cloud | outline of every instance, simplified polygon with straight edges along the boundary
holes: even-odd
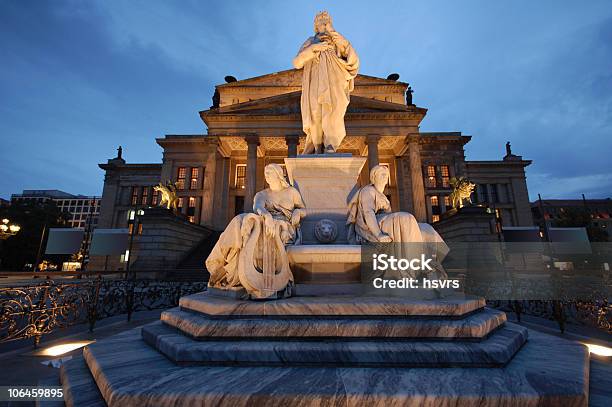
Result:
[[[167,133],[203,133],[205,129],[196,112],[209,106],[214,87],[227,74],[245,78],[286,69],[300,44],[312,33],[312,19],[318,10],[329,9],[336,28],[350,39],[362,59],[361,73],[383,76],[396,71],[415,88],[415,103],[430,110],[422,125],[422,131],[461,131],[474,137],[467,147],[468,160],[501,159],[506,141],[511,140],[514,152],[534,161],[528,169],[528,183],[532,200],[537,192],[571,198],[584,191],[589,196],[612,196],[612,183],[607,175],[612,148],[612,12],[607,1],[580,3],[545,1],[488,2],[480,1],[385,2],[373,7],[371,1],[355,1],[259,2],[237,0],[209,3],[199,1],[61,2],[28,2],[12,0],[0,2],[0,141],[6,158],[0,162],[0,190],[5,196],[25,188],[57,188],[84,194],[101,193],[103,173],[95,165],[114,155],[116,146],[122,144],[129,162],[160,162],[161,151],[153,139]]]

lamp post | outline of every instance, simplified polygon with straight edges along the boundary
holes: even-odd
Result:
[[[5,240],[12,236],[16,235],[20,230],[20,226],[11,223],[10,220],[5,218],[6,219],[2,219],[2,221],[0,225],[0,240]]]
[[[9,219],[3,218],[0,224],[0,249],[2,249],[3,242],[10,237],[15,235],[21,230],[20,226],[11,223]]]

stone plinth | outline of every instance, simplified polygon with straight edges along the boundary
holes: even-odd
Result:
[[[366,157],[354,157],[349,154],[326,154],[322,155],[307,155],[294,158],[285,158],[285,163],[290,182],[300,191],[306,207],[307,215],[302,222],[303,244],[314,244],[318,243],[314,236],[314,224],[321,219],[329,219],[334,221],[338,228],[338,238],[335,243],[346,243],[346,223],[348,201],[351,194],[356,188],[359,176],[366,161]]]
[[[445,242],[497,242],[498,238],[495,231],[495,217],[493,213],[489,213],[485,207],[472,206],[449,210],[443,214],[440,220],[433,225]]]
[[[287,249],[289,260],[294,277],[296,283],[327,284],[360,283],[361,279],[360,276],[361,254],[361,245],[327,244],[321,244],[319,245],[303,245],[289,246]]]
[[[181,297],[179,305],[182,309],[203,314],[210,317],[231,318],[270,317],[274,318],[283,317],[287,318],[310,317],[325,318],[341,316],[356,317],[430,317],[459,318],[484,308],[485,302],[484,298],[470,297],[446,298],[442,300],[430,301],[415,300],[398,297],[356,297],[348,296],[326,297],[295,297],[273,301],[257,301],[239,300],[213,295],[204,292]]]
[[[169,210],[160,207],[146,209],[143,215],[139,217],[142,225],[142,234],[134,237],[133,249],[135,259],[131,265],[131,270],[173,270],[191,249],[204,239],[210,236],[212,231],[205,227],[188,222],[185,218],[176,215]]]
[[[458,209],[453,209],[445,213],[438,222],[432,225],[450,247],[450,252],[443,264],[450,269],[498,269],[502,263],[502,254],[500,249],[498,236],[496,232],[495,217],[493,213],[489,213],[485,207],[472,206]]]
[[[477,342],[454,338],[450,341],[394,341],[374,336],[351,341],[344,340],[302,341],[282,340],[284,332],[271,326],[251,325],[257,334],[272,329],[278,337],[276,341],[223,339],[224,327],[211,328],[204,340],[196,340],[164,322],[156,323],[104,339],[86,347],[81,358],[70,360],[61,367],[61,379],[68,406],[111,405],[171,406],[209,405],[291,405],[309,406],[332,405],[372,405],[475,406],[544,405],[587,406],[589,391],[589,356],[586,346],[557,337],[530,331],[528,342],[526,328],[506,323]],[[378,326],[364,324],[362,333],[392,334],[393,330],[384,329],[404,322],[383,320]],[[322,322],[319,328],[342,335],[349,333]],[[233,333],[247,328],[248,320],[234,320]],[[434,321],[421,321],[425,331],[434,327]],[[399,330],[421,329],[415,324],[412,329],[406,325]],[[439,322],[452,327],[452,321]],[[481,316],[491,320],[493,314]],[[200,323],[192,320],[193,328]],[[439,329],[430,332],[444,332]]]

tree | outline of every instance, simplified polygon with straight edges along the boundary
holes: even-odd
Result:
[[[7,218],[13,223],[18,224],[22,229],[15,235],[3,242],[0,263],[2,269],[15,271],[23,270],[26,264],[35,264],[42,233],[44,228],[54,228],[69,227],[68,221],[70,214],[66,212],[61,212],[54,202],[49,201],[44,203],[26,202],[16,202],[7,207],[0,208],[0,219]],[[65,260],[66,256],[53,255],[44,257],[55,263],[60,263]],[[48,234],[46,234],[41,251],[44,251]]]

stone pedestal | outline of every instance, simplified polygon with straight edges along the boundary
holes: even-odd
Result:
[[[131,270],[149,270],[153,271],[174,270],[179,263],[193,247],[212,234],[211,230],[205,227],[188,222],[185,218],[176,215],[169,210],[158,207],[146,209],[140,220],[142,227],[142,234],[134,237],[133,249],[135,259],[131,265]]]
[[[338,237],[335,243],[347,243],[346,230],[347,206],[350,196],[356,189],[359,176],[366,161],[366,157],[354,157],[350,154],[326,154],[322,155],[306,155],[293,158],[284,158],[290,182],[300,191],[306,207],[307,215],[302,224],[303,244],[318,244],[314,234],[314,226],[320,219],[330,219],[336,223],[338,230]]]
[[[477,298],[446,299],[442,301],[412,301],[398,298],[346,297],[311,298],[299,297],[269,302],[241,301],[202,293],[181,298],[180,307],[162,312],[161,321],[99,341],[86,347],[81,358],[70,360],[62,366],[61,377],[67,405],[140,405],[144,406],[251,405],[317,406],[324,405],[448,405],[459,406],[546,405],[587,406],[589,391],[589,351],[581,344],[531,331],[507,321],[503,312],[484,308],[484,300]]]
[[[502,263],[501,253],[498,236],[495,229],[495,218],[493,213],[489,213],[485,207],[472,206],[451,210],[444,213],[439,221],[433,224],[434,227],[451,249],[449,255],[445,260],[445,266],[452,269],[488,269],[492,270],[500,267]]]

